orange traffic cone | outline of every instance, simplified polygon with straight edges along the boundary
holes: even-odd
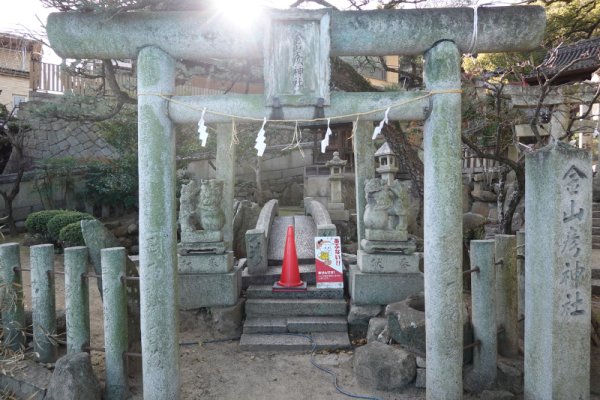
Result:
[[[288,227],[283,260],[282,270],[280,280],[273,285],[273,291],[302,291],[307,289],[306,283],[301,280],[300,277],[298,262],[296,250],[294,234],[294,229],[291,225]]]

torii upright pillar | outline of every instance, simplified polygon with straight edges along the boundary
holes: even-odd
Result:
[[[175,83],[175,60],[161,49],[154,47],[144,47],[138,54],[138,125],[139,207],[140,277],[141,331],[144,394],[150,398],[179,399],[179,328],[177,306],[178,294],[176,244],[176,232],[177,224],[176,213],[175,138],[168,112],[168,100],[160,96],[173,94]]]

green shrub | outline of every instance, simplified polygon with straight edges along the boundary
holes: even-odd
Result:
[[[28,232],[34,234],[34,233],[41,234],[48,237],[47,223],[48,225],[49,220],[60,214],[67,212],[66,210],[44,210],[29,214],[26,219],[25,226]]]
[[[54,241],[58,241],[61,229],[70,224],[86,219],[93,219],[94,217],[86,213],[75,211],[67,211],[57,215],[49,220],[47,224],[47,231],[50,238]]]
[[[59,233],[59,239],[63,246],[64,247],[80,246],[84,246],[85,242],[82,233],[81,227],[81,223],[82,222],[78,221],[67,225],[62,228]]]

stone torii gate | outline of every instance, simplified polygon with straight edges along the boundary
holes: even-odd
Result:
[[[203,108],[262,120],[276,107],[285,120],[311,119],[317,106],[326,118],[331,117],[337,122],[355,122],[355,140],[356,166],[372,166],[374,149],[372,142],[373,121],[381,121],[385,113],[372,111],[402,104],[389,110],[389,120],[425,120],[424,146],[425,184],[424,226],[425,244],[425,283],[427,338],[427,399],[462,399],[462,264],[461,117],[461,53],[523,51],[534,49],[541,40],[545,26],[545,16],[542,7],[487,7],[443,9],[351,11],[313,10],[292,10],[273,12],[264,29],[241,34],[223,16],[184,12],[130,12],[111,15],[91,13],[55,13],[50,15],[47,26],[49,40],[58,55],[70,58],[137,59],[138,91],[141,317],[144,395],[153,399],[178,399],[179,393],[175,177],[175,141],[172,124],[198,122]],[[329,93],[329,56],[373,56],[425,54],[424,79],[427,91],[371,93]],[[200,61],[210,59],[260,58],[265,57],[265,95],[174,96],[176,60]],[[362,217],[365,207],[364,180],[375,176],[374,168],[358,168],[356,181],[359,239],[365,235]],[[208,112],[204,117],[207,123],[217,123],[218,140],[228,144],[231,137],[231,117]],[[232,177],[235,157],[231,154],[217,161],[225,167],[219,178]],[[233,184],[224,188],[225,207],[231,207]]]

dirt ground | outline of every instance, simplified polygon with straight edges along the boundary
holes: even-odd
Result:
[[[315,368],[310,362],[310,353],[241,352],[237,340],[203,345],[182,346],[180,367],[181,399],[262,399],[266,400],[285,399],[342,399],[348,397],[338,393],[334,387],[331,376]],[[425,399],[425,390],[412,388],[399,392],[383,392],[361,387],[352,373],[352,350],[332,353],[317,354],[314,361],[337,374],[338,385],[353,395],[361,395],[367,398],[393,400]],[[104,347],[102,305],[95,281],[90,283],[91,347]],[[198,330],[182,332],[180,336],[180,342],[192,342],[212,339],[208,326],[201,326]],[[92,352],[92,363],[99,380],[104,381],[104,358],[101,352]],[[142,399],[141,373],[130,377],[130,388],[133,399]],[[64,279],[57,278],[56,283],[56,299],[57,309],[64,309]],[[24,272],[24,284],[26,308],[30,308],[31,300],[30,276],[28,272]],[[29,268],[29,247],[22,246],[21,251],[22,268]],[[600,269],[600,250],[593,250],[593,266]],[[63,255],[57,255],[55,261],[55,270],[63,271]],[[600,304],[600,299],[595,298],[593,303]],[[464,399],[473,399],[477,398],[466,395]]]

